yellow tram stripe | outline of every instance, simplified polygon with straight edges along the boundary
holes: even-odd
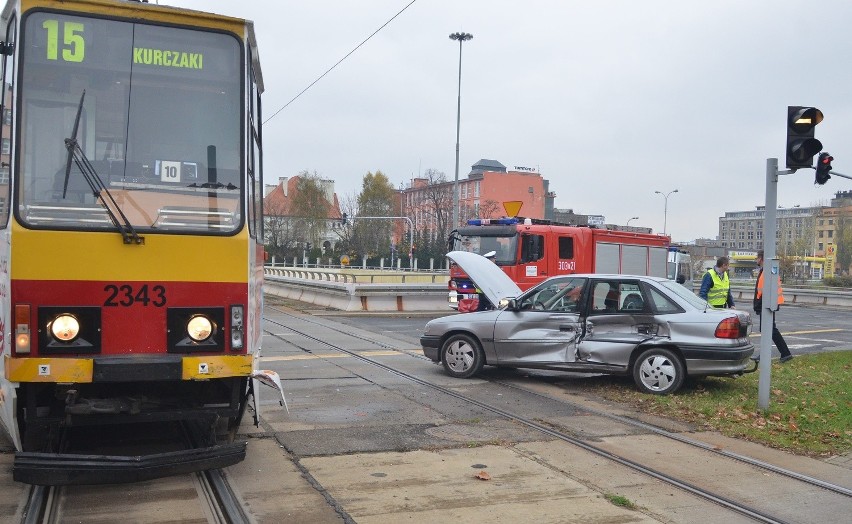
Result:
[[[248,282],[249,237],[246,228],[234,237],[150,234],[145,236],[145,245],[124,245],[118,232],[85,232],[28,230],[13,221],[12,232],[12,258],[10,266],[11,278],[19,280],[114,281],[146,281],[176,282],[187,281],[214,282]]]

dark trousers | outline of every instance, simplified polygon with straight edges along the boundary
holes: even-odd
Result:
[[[775,345],[778,348],[781,358],[791,355],[791,353],[785,341],[777,327],[775,321],[775,312],[772,312],[772,340]],[[757,315],[760,320],[761,330],[762,328],[762,318],[758,310]]]

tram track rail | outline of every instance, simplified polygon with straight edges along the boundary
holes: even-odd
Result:
[[[195,488],[200,505],[199,510],[212,524],[241,524],[253,522],[250,515],[243,509],[243,505],[232,486],[224,469],[210,469],[187,474],[185,476]],[[31,485],[27,493],[27,499],[23,505],[21,524],[54,524],[63,521],[63,506],[75,496],[73,485]],[[197,428],[193,429],[182,423],[180,429],[185,446],[189,448],[197,444],[199,437]]]
[[[352,357],[408,380],[522,425],[548,436],[567,443],[692,494],[760,522],[782,523],[786,521],[778,517],[730,498],[710,491],[692,483],[594,445],[582,439],[536,421],[455,391],[394,368],[369,357],[326,341],[305,331],[266,317],[265,321]],[[507,382],[485,379],[490,383],[519,390],[567,405],[576,410],[596,415],[697,448],[711,454],[747,464],[765,471],[801,482],[808,485],[847,497],[852,497],[852,490],[844,487],[774,465],[770,463],[725,450],[634,419],[600,411],[578,404],[555,398]],[[412,357],[426,359],[390,344],[377,341],[373,338],[357,335],[348,330],[338,329],[303,315],[297,315],[276,308],[277,313],[297,319],[301,322],[309,322],[385,349],[394,350]],[[300,347],[289,337],[287,343]],[[308,353],[312,351],[307,348],[300,348]],[[272,336],[278,335],[266,331]]]

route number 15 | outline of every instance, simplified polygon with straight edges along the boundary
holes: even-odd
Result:
[[[64,22],[62,25],[63,41],[62,54],[62,59],[67,62],[83,62],[85,54],[85,41],[82,34],[84,30],[84,24],[76,22]],[[49,60],[57,60],[59,57],[59,31],[60,21],[53,19],[43,21],[42,26],[47,32],[46,58]]]

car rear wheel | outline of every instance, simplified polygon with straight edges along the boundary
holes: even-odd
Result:
[[[684,365],[673,351],[663,348],[653,348],[643,352],[636,360],[633,367],[633,374],[634,380],[639,389],[647,393],[663,395],[671,393],[679,389],[683,383],[686,373]]]
[[[484,354],[479,344],[473,337],[463,334],[451,335],[444,343],[441,352],[441,358],[444,368],[449,375],[458,378],[469,378],[476,374],[482,367],[484,363]]]

